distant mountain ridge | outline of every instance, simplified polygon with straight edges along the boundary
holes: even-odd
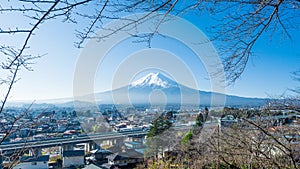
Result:
[[[191,104],[196,105],[219,106],[260,106],[264,104],[268,100],[263,98],[251,98],[229,95],[213,92],[204,91],[193,89],[178,83],[172,80],[161,73],[150,73],[134,81],[127,86],[122,87],[111,91],[107,91],[83,96],[75,100],[74,102],[72,98],[46,100],[37,102],[37,104],[44,103],[51,105],[62,106],[70,106],[76,104],[76,105],[87,106],[91,104],[95,101],[99,104],[168,104]]]
[[[219,93],[202,91],[194,89],[188,87],[178,83],[172,80],[161,73],[150,73],[133,82],[127,86],[116,89],[115,90],[98,93],[95,94],[95,99],[100,102],[104,103],[137,104],[151,103],[156,104],[164,103],[165,104],[192,104],[209,105],[214,104],[211,106],[226,105],[254,105],[252,106],[263,105],[267,99],[259,98],[250,98],[228,95],[223,94]]]

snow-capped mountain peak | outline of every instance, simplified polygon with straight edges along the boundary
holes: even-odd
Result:
[[[150,73],[145,76],[131,83],[130,87],[143,87],[147,86],[154,87],[158,87],[165,88],[177,86],[177,83],[160,73]]]

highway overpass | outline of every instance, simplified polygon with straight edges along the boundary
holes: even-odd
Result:
[[[60,138],[55,138],[43,140],[36,140],[24,142],[16,142],[2,143],[0,146],[0,151],[2,151],[2,153],[6,151],[11,151],[23,149],[36,148],[47,148],[57,146],[61,146],[69,144],[73,144],[86,143],[101,140],[108,140],[122,138],[127,137],[142,136],[146,136],[147,132],[145,131],[132,131],[130,132],[110,132],[98,134],[84,135],[80,135],[76,137]]]

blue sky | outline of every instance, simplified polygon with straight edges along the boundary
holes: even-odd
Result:
[[[33,66],[34,72],[24,71],[19,72],[21,79],[15,84],[10,97],[11,100],[35,100],[73,97],[73,78],[77,60],[83,49],[74,48],[74,42],[78,40],[75,36],[75,29],[83,28],[86,23],[72,24],[62,23],[59,19],[44,23],[35,33],[35,35],[30,41],[30,48],[29,52],[36,54],[47,54],[41,58],[34,61],[36,62]],[[295,31],[290,33],[294,39],[290,40],[282,39],[281,36],[273,36],[272,41],[267,37],[260,38],[255,47],[255,57],[251,58],[241,78],[236,81],[233,85],[226,88],[227,94],[250,97],[267,97],[270,95],[279,95],[300,84],[294,81],[291,76],[291,72],[300,69],[300,43],[296,40],[300,39],[300,33]],[[142,44],[132,43],[132,39],[128,39],[113,48],[103,61],[99,68],[95,78],[95,92],[110,90],[114,74],[117,70],[120,63],[129,55],[140,50],[147,49],[146,44]],[[155,37],[153,41],[153,48],[157,48],[169,51],[186,63],[194,75],[198,85],[198,89],[208,91],[212,88],[206,71],[203,65],[191,51],[175,40],[169,38]],[[207,30],[213,21],[210,17],[205,15],[201,16],[189,15],[183,17],[193,24],[205,33],[207,37],[212,37]],[[17,16],[0,16],[1,22],[1,27],[22,22]],[[17,43],[21,43],[22,38],[17,36],[9,37],[3,35],[0,39],[1,44],[8,42]],[[145,70],[146,71],[138,75],[140,76],[150,71]],[[179,28],[169,28],[173,30]]]

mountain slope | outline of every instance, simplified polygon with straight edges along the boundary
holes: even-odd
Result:
[[[129,85],[131,87],[129,88],[139,87],[143,87],[160,88],[165,88],[176,87],[178,86],[177,83],[163,75],[164,74],[158,73],[149,73],[149,74],[133,82]]]
[[[213,92],[201,91],[187,87],[176,82],[167,77],[160,73],[149,73],[149,74],[133,82],[127,86],[123,87],[110,91],[102,92],[83,96],[79,99],[76,98],[76,101],[73,101],[73,98],[55,99],[39,101],[37,105],[42,105],[39,103],[53,103],[50,105],[63,106],[68,107],[74,105],[82,107],[90,106],[94,100],[90,100],[94,98],[100,104],[167,104],[182,104],[180,105],[189,104],[196,105],[219,106],[258,106],[263,105],[266,101],[266,99],[260,98],[249,98],[222,94]],[[10,106],[19,105],[25,104],[26,102],[17,104],[12,103]]]
[[[95,94],[95,99],[101,103],[129,104],[146,104],[150,103],[155,104],[192,104],[209,105],[213,104],[215,106],[224,105],[253,105],[255,106],[264,104],[265,99],[257,98],[248,98],[217,93],[196,90],[177,83],[169,78],[160,73],[149,73],[149,74],[133,82],[127,86],[111,91],[104,92]]]

